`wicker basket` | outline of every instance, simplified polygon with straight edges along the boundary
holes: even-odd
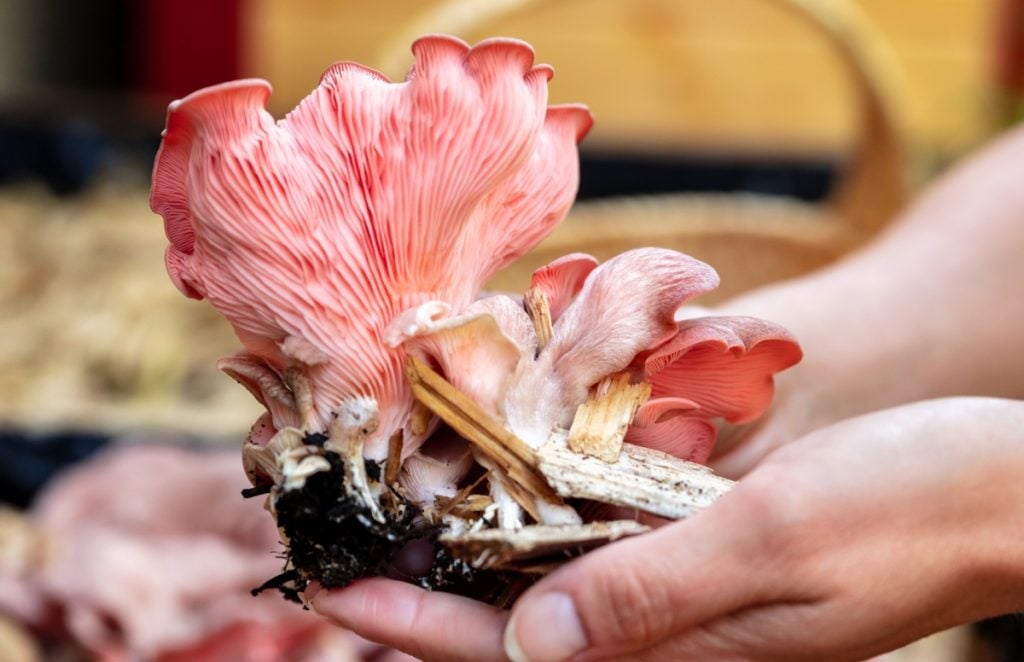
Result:
[[[875,234],[903,204],[908,190],[902,136],[897,69],[886,43],[854,2],[841,0],[769,0],[800,18],[829,45],[851,81],[860,105],[859,136],[827,201],[817,205],[777,196],[684,194],[618,198],[576,204],[568,219],[532,253],[491,282],[496,289],[519,290],[534,269],[567,252],[584,251],[604,259],[629,248],[651,245],[673,248],[698,257],[715,267],[722,277],[722,286],[709,300],[730,296],[761,284],[798,275],[828,263]],[[553,0],[505,0],[483,3],[476,0],[448,0],[432,7],[428,13],[408,23],[382,50],[379,63],[384,71],[395,70],[407,55],[409,42],[421,33],[440,32],[477,36],[502,18],[552,4]]]

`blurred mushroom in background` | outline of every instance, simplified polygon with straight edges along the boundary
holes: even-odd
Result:
[[[279,561],[272,552],[280,548],[276,530],[257,500],[242,500],[238,493],[244,482],[236,451],[200,450],[126,439],[58,476],[42,493],[25,516],[6,509],[0,518],[0,614],[31,629],[47,654],[58,650],[72,659],[144,660],[356,660],[373,647],[275,595],[250,596],[249,591],[276,571]]]

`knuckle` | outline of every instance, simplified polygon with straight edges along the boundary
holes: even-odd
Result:
[[[641,567],[634,563],[617,563],[604,563],[601,570],[590,578],[581,604],[577,604],[583,626],[591,643],[596,647],[628,647],[645,645],[662,637],[670,628],[671,609],[667,603],[670,594],[664,580],[665,573],[650,567]],[[654,579],[660,576],[662,581]]]
[[[814,551],[809,543],[820,541],[819,537],[811,534],[819,528],[816,519],[818,509],[808,502],[808,493],[793,482],[791,476],[787,482],[766,473],[759,484],[750,484],[737,504],[740,511],[737,520],[744,524],[735,527],[740,553],[752,563],[780,566],[779,570],[792,565],[799,565]]]

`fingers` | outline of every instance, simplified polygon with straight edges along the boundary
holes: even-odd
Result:
[[[534,662],[568,659],[583,652],[618,655],[648,648],[667,637],[762,599],[764,587],[755,581],[743,581],[753,563],[751,558],[750,522],[738,519],[740,510],[751,511],[730,495],[697,518],[663,527],[656,532],[614,544],[591,553],[555,573],[526,593],[515,606],[505,642],[509,658]]]
[[[848,655],[842,655],[834,648],[826,647],[824,651],[813,644],[829,636],[827,626],[815,617],[820,610],[816,603],[784,603],[780,604],[768,604],[725,615],[675,636],[644,650],[640,656],[645,660],[666,660],[678,661],[774,659],[790,662],[810,662],[827,659],[831,661],[865,659],[869,656],[852,658]],[[817,633],[809,639],[805,634],[809,632]]]
[[[387,645],[425,660],[503,660],[502,635],[508,616],[507,612],[469,599],[449,594],[429,592],[408,584],[381,578],[360,581],[342,590],[321,590],[311,600],[311,607],[320,614],[370,640]]]
[[[637,656],[645,661],[760,660],[785,660],[789,662],[853,662],[870,659],[957,624],[956,620],[935,620],[931,614],[922,614],[905,606],[887,610],[887,605],[899,600],[895,596],[884,605],[864,605],[863,587],[858,587],[858,595],[842,598],[767,603],[726,615],[687,631],[644,650]]]

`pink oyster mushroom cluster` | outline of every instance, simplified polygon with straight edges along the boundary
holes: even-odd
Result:
[[[680,253],[653,248],[628,252],[599,266],[591,256],[569,255],[536,272],[532,281],[550,300],[555,334],[543,349],[519,300],[503,296],[479,297],[486,279],[540,242],[568,212],[578,185],[577,144],[592,124],[584,106],[546,106],[550,67],[534,64],[531,47],[513,39],[490,39],[471,47],[453,37],[427,36],[413,43],[415,62],[404,83],[392,83],[374,71],[346,62],[327,69],[318,88],[284,119],[276,122],[264,109],[270,86],[261,80],[239,81],[201,90],[172,105],[153,177],[152,208],[163,216],[168,237],[167,266],[174,283],[188,296],[207,299],[230,320],[246,351],[223,365],[268,407],[271,426],[258,439],[287,426],[322,432],[336,413],[355,403],[371,403],[380,421],[364,447],[368,458],[383,458],[390,435],[403,429],[408,455],[424,440],[410,423],[413,400],[403,371],[409,353],[428,356],[457,387],[467,392],[534,448],[542,444],[555,426],[566,426],[591,387],[608,375],[625,369],[653,383],[653,397],[639,412],[627,439],[699,461],[706,459],[714,442],[713,418],[742,422],[759,416],[771,399],[773,374],[800,360],[800,349],[783,328],[758,320],[734,317],[682,319],[679,309],[687,300],[718,285],[713,269]],[[298,367],[306,377],[312,403],[303,411],[289,380]]]
[[[247,352],[224,366],[268,406],[274,428],[293,426],[322,432],[338,407],[364,400],[375,402],[380,420],[364,449],[369,457],[384,457],[389,436],[404,426],[408,453],[423,439],[407,426],[413,399],[404,375],[405,353],[382,342],[386,330],[399,313],[428,301],[442,301],[456,311],[470,304],[488,278],[536,245],[562,219],[573,201],[578,182],[577,142],[591,128],[591,116],[583,106],[546,106],[551,67],[534,64],[532,49],[522,41],[490,39],[471,48],[453,37],[427,36],[413,43],[415,62],[405,81],[398,84],[359,64],[339,63],[326,70],[318,87],[282,120],[276,122],[264,108],[271,88],[262,80],[244,80],[202,89],[171,105],[153,176],[151,207],[163,216],[170,245],[165,258],[172,280],[186,296],[206,299],[229,319]],[[289,398],[281,379],[296,364],[308,374],[313,409],[306,422]]]

